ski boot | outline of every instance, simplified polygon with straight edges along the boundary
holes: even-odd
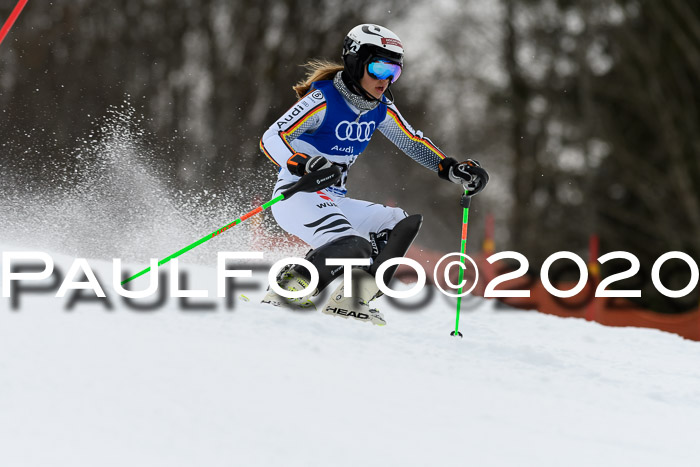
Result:
[[[260,303],[281,307],[293,309],[298,308],[315,308],[314,303],[309,299],[316,293],[312,292],[305,296],[300,298],[287,298],[278,294],[268,286],[267,293]],[[302,290],[308,287],[309,283],[308,279],[297,271],[290,265],[280,271],[276,279],[278,286],[284,290],[294,292]]]
[[[322,313],[345,318],[353,318],[360,321],[369,322],[379,326],[386,326],[386,321],[381,313],[376,309],[370,307],[369,302],[377,296],[379,291],[375,279],[370,273],[363,269],[353,269],[352,275],[353,293],[351,297],[345,297],[345,289],[344,280],[333,293],[323,309]]]

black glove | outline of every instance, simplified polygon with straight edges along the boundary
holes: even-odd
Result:
[[[479,162],[471,159],[458,163],[454,158],[445,158],[438,165],[438,173],[439,177],[457,184],[461,184],[469,193],[469,195],[474,195],[484,189],[489,180],[489,176],[485,169],[480,166]]]
[[[287,168],[292,174],[300,177],[308,173],[331,167],[332,164],[323,156],[311,156],[301,153],[296,153],[287,160]]]

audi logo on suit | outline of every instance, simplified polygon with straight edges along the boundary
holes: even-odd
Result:
[[[369,141],[376,128],[376,124],[374,121],[362,122],[341,121],[336,127],[335,132],[337,138],[342,141],[355,141],[362,142]]]

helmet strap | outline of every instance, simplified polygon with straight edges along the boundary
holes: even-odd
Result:
[[[387,105],[393,105],[394,103],[394,98],[393,93],[391,90],[391,82],[387,87],[386,91],[384,93],[385,101],[382,100],[383,103]]]

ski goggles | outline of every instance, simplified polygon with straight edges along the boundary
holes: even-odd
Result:
[[[391,83],[394,83],[399,77],[401,75],[402,69],[401,65],[392,62],[381,60],[376,60],[369,63],[367,67],[367,70],[370,76],[376,79],[381,80],[387,79],[391,77]]]

